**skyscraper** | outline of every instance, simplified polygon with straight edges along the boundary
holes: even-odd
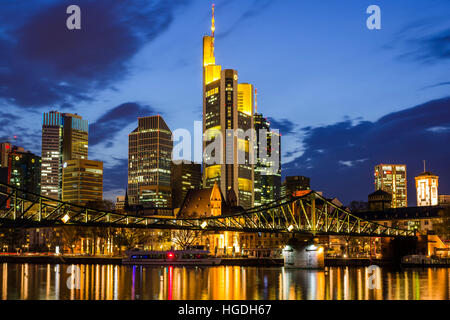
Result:
[[[439,197],[438,193],[439,177],[431,172],[425,171],[419,175],[415,178],[417,197],[417,206],[434,206],[439,204]]]
[[[88,120],[83,120],[81,116],[74,114],[66,114],[55,111],[43,114],[42,139],[41,195],[57,199],[61,199],[62,195],[62,175],[63,163],[69,160],[76,159],[88,159]]]
[[[172,162],[171,175],[172,201],[173,207],[180,208],[185,198],[188,191],[193,190],[200,189],[202,185],[201,164],[192,163],[188,164],[186,163],[182,163],[177,165]]]
[[[272,150],[271,147],[272,136],[280,134],[270,130],[270,123],[266,120],[261,113],[255,113],[254,118],[254,127],[256,131],[257,142],[255,146],[257,158],[254,171],[254,188],[255,198],[254,205],[256,206],[265,204],[275,200],[281,197],[281,165],[274,174],[273,169],[274,163],[269,160],[260,157],[260,149],[262,146],[260,143],[260,130],[264,130],[267,132],[266,141],[267,139],[268,156],[271,157]],[[281,156],[280,149],[272,151],[276,152],[280,164],[281,162]],[[256,89],[255,91],[255,97],[256,95]]]
[[[129,136],[128,175],[128,196],[130,205],[141,205],[146,207],[165,208],[171,208],[171,169],[173,144],[172,139],[172,133],[163,118],[159,116],[142,117],[138,119],[138,126]]]
[[[11,147],[12,151],[8,154],[8,184],[35,194],[40,194],[40,179],[41,161],[41,157],[37,156],[30,152],[25,152],[23,148]]]
[[[62,200],[79,205],[86,205],[88,202],[99,201],[103,200],[103,162],[84,159],[67,160],[63,166],[63,187]]]
[[[386,164],[380,164],[375,166],[375,170],[374,174],[375,178],[375,191],[382,190],[388,192],[392,194],[392,208],[407,207],[407,180],[406,165]]]
[[[203,144],[203,150],[207,152],[204,161],[204,173],[203,184],[205,188],[210,188],[217,182],[222,192],[227,195],[234,193],[238,200],[238,204],[246,208],[253,206],[254,198],[253,186],[254,176],[254,167],[250,158],[253,151],[253,139],[243,134],[238,136],[238,128],[245,132],[253,128],[253,113],[254,105],[253,86],[249,84],[238,84],[238,71],[230,69],[222,70],[221,65],[216,65],[215,56],[215,28],[214,7],[213,5],[212,35],[203,37],[203,130],[206,134],[207,139]],[[220,148],[214,148],[217,142]],[[240,154],[245,155],[240,158]]]
[[[11,143],[7,142],[3,142],[5,143],[0,143],[0,167],[7,168],[9,160],[8,161],[9,154],[12,150],[14,146]],[[24,151],[24,149],[20,147],[16,147],[16,151]]]

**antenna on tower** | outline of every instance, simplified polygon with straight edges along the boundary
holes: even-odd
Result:
[[[211,24],[212,38],[216,37],[215,36],[215,4],[213,0],[212,9],[212,26]]]
[[[259,112],[257,110],[257,88],[255,88],[255,113]]]
[[[426,172],[426,160],[423,160],[424,166],[424,172]]]

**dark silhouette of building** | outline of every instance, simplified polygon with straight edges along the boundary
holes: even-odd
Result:
[[[291,196],[297,191],[311,190],[310,189],[310,179],[309,177],[299,176],[288,176],[284,182],[282,188],[283,192],[283,196],[293,197]]]
[[[368,197],[368,210],[371,211],[383,211],[391,208],[392,200],[392,194],[388,192],[382,190],[378,190],[373,193],[371,193]]]
[[[172,163],[171,168],[171,178],[172,198],[172,202],[173,208],[180,208],[184,199],[185,199],[186,195],[189,190],[196,190],[202,188],[202,181],[201,164],[189,163],[190,164],[185,163],[177,164]]]

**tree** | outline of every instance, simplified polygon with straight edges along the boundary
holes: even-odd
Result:
[[[126,251],[127,250],[135,248],[139,243],[140,241],[139,233],[138,231],[134,229],[121,228],[117,230],[116,231],[113,237],[113,243],[119,247],[119,254],[121,254],[122,248],[122,247],[126,247]]]
[[[0,229],[0,242],[2,246],[6,246],[8,247],[8,251],[11,252],[15,250],[16,248],[20,248],[22,245],[26,243],[26,233],[24,229],[16,228],[4,228]]]
[[[83,231],[80,227],[72,226],[63,226],[61,232],[62,230],[62,236],[64,245],[68,247],[71,251],[72,255],[74,252],[74,247],[79,240],[84,236],[84,232]]]
[[[199,241],[201,236],[201,232],[199,231],[185,230],[177,230],[173,232],[172,242],[182,248],[182,250],[185,250],[192,246],[197,242]]]

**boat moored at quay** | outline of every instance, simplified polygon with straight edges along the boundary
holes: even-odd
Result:
[[[127,265],[175,265],[210,266],[219,265],[221,262],[221,258],[216,257],[206,250],[181,250],[159,251],[130,250],[125,252],[127,257],[122,260],[122,264]]]

